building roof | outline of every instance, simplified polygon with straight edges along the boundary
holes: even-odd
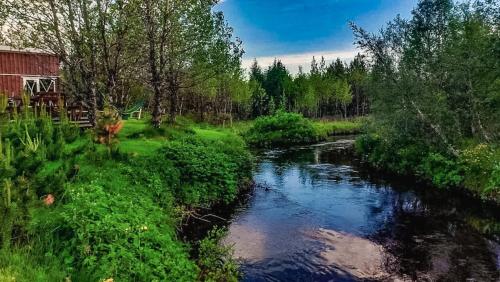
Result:
[[[41,49],[33,48],[17,48],[5,45],[0,45],[0,52],[9,52],[28,53],[39,54],[54,55],[54,53],[50,51]]]

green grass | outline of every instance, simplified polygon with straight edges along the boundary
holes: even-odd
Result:
[[[343,135],[356,134],[361,133],[362,129],[362,119],[358,119],[351,120],[337,120],[333,121],[317,120],[313,122],[313,124],[317,131],[320,136],[325,137],[339,135]]]
[[[143,132],[147,129],[149,124],[149,120],[145,119],[141,119],[143,120],[126,120],[122,122],[124,122],[124,126],[120,133],[119,133],[118,137],[121,138],[133,135],[138,133]]]
[[[330,136],[348,134],[356,134],[361,133],[362,129],[363,119],[361,118],[350,120],[313,120],[313,126],[317,129],[319,134],[323,136]],[[243,135],[251,129],[254,124],[254,120],[250,120],[248,121],[240,121],[234,122],[232,126],[228,127],[231,131],[239,135]]]
[[[34,282],[57,281],[63,281],[67,276],[61,268],[57,264],[57,259],[53,257],[47,257],[43,263],[37,262],[29,251],[20,249],[10,251],[4,250],[0,251],[0,281],[10,282],[8,281],[17,282]]]
[[[237,134],[242,133],[249,129],[253,123],[252,121],[239,122],[235,123],[233,127],[228,127],[224,128],[205,124],[196,124],[186,119],[182,118],[179,123],[173,126],[165,124],[159,129],[152,129],[149,125],[150,121],[146,119],[140,120],[127,120],[122,130],[118,135],[120,152],[130,154],[142,156],[151,156],[168,142],[172,140],[176,140],[182,138],[191,133],[202,140],[213,142],[219,141],[226,142],[233,142]],[[85,143],[80,139],[68,145],[70,150],[77,148]]]
[[[166,143],[166,140],[158,139],[150,139],[142,138],[140,139],[125,139],[120,141],[119,148],[120,152],[126,153],[134,155],[147,156],[151,156]]]
[[[254,120],[250,120],[246,121],[239,121],[233,122],[232,126],[228,127],[231,131],[239,135],[242,135],[249,131],[253,126],[254,124]]]

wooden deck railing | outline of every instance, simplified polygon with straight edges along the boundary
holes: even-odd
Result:
[[[55,123],[60,123],[61,110],[66,111],[66,115],[71,122],[74,123],[80,127],[91,127],[91,123],[89,121],[88,111],[84,104],[80,102],[75,102],[69,103],[63,93],[51,92],[40,92],[29,98],[30,102],[28,106],[30,108],[36,113],[41,112],[42,107],[52,118]],[[22,97],[15,97],[13,98],[9,98],[9,104],[8,109],[11,113],[15,111],[21,112],[24,106]]]

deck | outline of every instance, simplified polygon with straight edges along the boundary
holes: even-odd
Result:
[[[89,113],[85,105],[80,102],[68,102],[68,101],[63,93],[49,92],[40,92],[30,97],[28,107],[33,109],[36,112],[40,112],[42,108],[46,111],[48,115],[52,117],[53,122],[56,124],[60,123],[61,115],[61,110],[66,111],[66,115],[70,122],[81,128],[87,128],[92,127],[89,118]],[[19,97],[12,98],[9,98],[8,111],[13,112],[21,112],[24,106],[23,98]]]

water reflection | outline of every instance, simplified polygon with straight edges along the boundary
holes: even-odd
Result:
[[[431,280],[460,281],[470,278],[479,281],[496,281],[499,277],[495,251],[496,245],[479,234],[466,223],[464,213],[498,222],[497,210],[486,209],[475,203],[467,203],[470,199],[463,199],[430,189],[424,189],[414,182],[387,178],[364,168],[353,157],[350,147],[352,141],[342,140],[327,144],[283,150],[263,152],[254,176],[256,182],[270,187],[270,189],[257,189],[245,208],[236,214],[230,227],[225,243],[234,244],[236,257],[241,260],[245,281],[346,281],[398,279],[403,280]]]

